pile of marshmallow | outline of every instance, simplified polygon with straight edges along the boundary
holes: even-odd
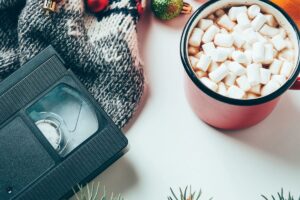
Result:
[[[214,91],[220,94],[231,98],[240,99],[252,99],[262,97],[274,92],[282,86],[291,75],[295,67],[294,60],[295,55],[293,45],[286,32],[278,23],[274,16],[263,12],[258,5],[253,5],[248,7],[244,6],[232,7],[224,10],[220,9],[205,18],[201,19],[192,31],[188,41],[188,51],[190,63],[195,73],[205,86]]]

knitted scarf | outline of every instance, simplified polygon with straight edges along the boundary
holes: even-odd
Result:
[[[0,0],[0,81],[8,76],[30,59],[50,44],[54,47],[72,70],[118,126],[123,127],[132,116],[141,98],[144,88],[144,81],[143,72],[138,52],[136,28],[136,24],[138,20],[138,14],[135,0],[110,0],[110,3],[106,10],[96,15],[89,13],[83,0],[60,0],[57,6],[57,12],[47,14],[43,9],[44,0]]]

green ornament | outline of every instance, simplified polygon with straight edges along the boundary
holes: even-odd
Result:
[[[168,20],[172,19],[176,17],[180,14],[187,14],[191,13],[192,9],[191,5],[187,3],[183,2],[183,0],[152,0],[151,3],[152,10],[155,16],[163,20]]]

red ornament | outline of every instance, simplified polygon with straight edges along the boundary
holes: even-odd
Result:
[[[90,11],[94,13],[96,13],[100,12],[105,9],[108,5],[109,4],[109,0],[87,0],[87,5]]]
[[[143,14],[144,10],[141,0],[136,0],[136,2],[137,10],[140,16]]]
[[[137,3],[137,10],[140,16],[143,14],[144,10],[141,3]]]

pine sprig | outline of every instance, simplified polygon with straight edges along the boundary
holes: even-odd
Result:
[[[103,191],[100,191],[100,185],[99,181],[95,187],[95,185],[93,181],[90,185],[89,183],[84,189],[81,185],[77,185],[79,190],[77,194],[74,189],[73,189],[76,199],[77,200],[124,200],[124,198],[120,195],[116,196],[115,197],[113,193],[110,197],[107,196],[105,187],[104,186]],[[192,190],[192,186],[186,186],[184,190],[181,189],[183,188],[179,188],[179,195],[176,195],[176,194],[172,188],[170,188],[171,194],[171,196],[167,196],[168,200],[200,200],[202,193],[201,189],[197,192]],[[290,191],[287,197],[285,197],[283,189],[282,188],[280,193],[279,191],[275,196],[273,195],[269,198],[263,195],[260,196],[265,200],[300,200],[300,196],[298,199],[291,195]],[[213,198],[208,199],[212,200]]]
[[[170,187],[171,195],[172,196],[168,196],[168,200],[200,200],[202,193],[202,192],[200,189],[198,193],[194,192],[192,192],[192,188],[187,186],[183,191],[180,187],[179,190],[179,195],[176,195],[173,189],[171,188]],[[283,189],[282,188],[280,193],[279,191],[276,196],[272,195],[271,198],[267,198],[266,196],[262,195],[261,195],[264,199],[265,200],[300,200],[300,196],[298,199],[292,196],[290,192],[289,192],[287,197],[285,197]],[[211,200],[212,200],[212,198],[208,199]]]
[[[87,184],[85,188],[84,188],[80,185],[78,185],[78,189],[79,189],[78,193],[73,189],[76,199],[77,200],[123,200],[125,199],[121,197],[121,195],[116,196],[115,197],[113,193],[110,197],[110,198],[107,196],[105,187],[104,187],[101,195],[100,187],[100,183],[98,182],[95,188],[94,182],[91,183],[91,184]]]
[[[187,185],[183,191],[180,187],[179,189],[179,193],[180,191],[179,197],[176,195],[172,188],[170,188],[171,194],[171,196],[168,196],[168,200],[200,200],[202,193],[202,192],[200,189],[198,192],[194,191],[192,191],[192,187],[190,186],[189,188]],[[208,200],[212,200],[212,198],[211,198]]]
[[[280,193],[279,191],[277,194],[277,196],[276,195],[274,196],[272,195],[270,199],[263,195],[260,195],[266,200],[277,200],[277,198],[278,196],[278,200],[298,200],[292,196],[290,192],[289,191],[288,196],[286,199],[283,191],[283,190],[282,188]],[[300,197],[297,199],[300,200]]]

